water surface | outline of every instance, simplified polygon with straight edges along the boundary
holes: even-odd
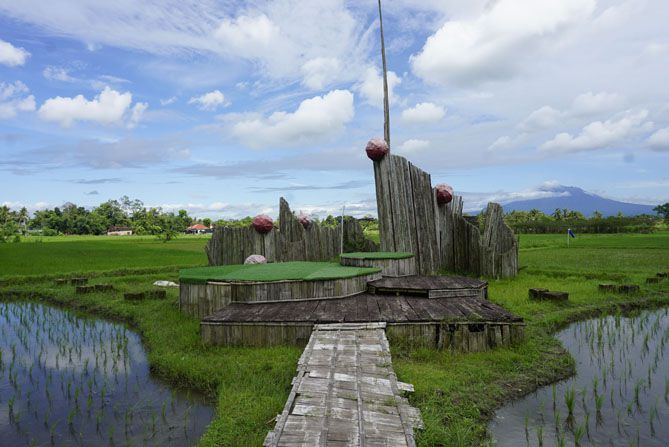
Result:
[[[576,360],[577,373],[574,377],[551,386],[544,387],[532,394],[499,409],[489,429],[498,447],[572,445],[625,446],[669,446],[669,344],[669,309],[643,312],[633,317],[612,316],[575,323],[556,335]]]
[[[81,318],[70,312],[32,303],[0,303],[0,445],[15,446],[165,445],[176,446],[195,445],[215,413],[201,395],[174,389],[151,376],[146,356],[139,336],[122,325],[92,318]]]

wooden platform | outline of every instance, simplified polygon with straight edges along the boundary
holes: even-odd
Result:
[[[343,253],[340,257],[340,263],[344,266],[381,268],[381,274],[385,277],[404,277],[417,274],[416,258],[412,255],[401,258],[385,258],[373,257],[349,256]]]
[[[267,435],[264,445],[268,447],[281,446],[415,446],[414,429],[423,427],[419,411],[411,406],[401,394],[402,390],[412,392],[413,386],[398,382],[392,367],[389,345],[385,335],[383,322],[366,324],[351,324],[317,325],[298,363],[297,371],[290,394],[283,411],[278,417],[274,430]]]
[[[334,298],[353,295],[363,292],[367,289],[367,282],[381,278],[381,273],[372,273],[365,275],[339,279],[308,281],[294,280],[289,281],[235,282],[226,282],[210,281],[205,284],[193,284],[181,283],[179,301],[181,311],[192,316],[202,318],[215,312],[234,302],[271,301],[297,300],[311,298]]]
[[[432,298],[462,298],[469,297],[487,299],[488,282],[468,277],[450,276],[407,276],[400,278],[388,277],[368,282],[368,292],[375,294],[397,294],[421,296]]]
[[[306,345],[314,324],[338,323],[387,322],[388,335],[392,340],[418,346],[466,351],[480,351],[496,346],[510,344],[522,336],[523,321],[496,304],[480,298],[433,298],[413,296],[391,296],[364,293],[345,298],[276,302],[233,303],[201,320],[201,334],[204,342],[215,345],[236,346]]]

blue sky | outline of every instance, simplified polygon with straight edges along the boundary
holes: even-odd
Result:
[[[382,97],[376,2],[326,0],[232,1],[129,1],[62,0],[58,2],[0,0],[0,203],[32,210],[74,202],[88,207],[125,194],[166,210],[187,209],[196,216],[231,217],[277,212],[278,198],[284,195],[295,209],[322,215],[339,210],[344,203],[354,215],[375,214],[372,163],[363,155],[367,139],[383,134]],[[654,204],[669,201],[669,88],[669,36],[666,32],[669,4],[663,0],[501,0],[495,1],[397,0],[384,3],[384,21],[391,89],[391,149],[432,173],[433,183],[450,183],[465,199],[466,209],[477,209],[489,200],[525,199],[550,194],[545,186],[555,183],[578,186],[610,198]]]

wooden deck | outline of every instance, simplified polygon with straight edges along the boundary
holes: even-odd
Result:
[[[388,277],[368,282],[368,292],[376,294],[398,294],[424,296],[432,298],[459,297],[487,298],[487,294],[488,282],[468,277],[452,276],[419,276],[415,275],[400,278],[392,277]]]
[[[201,320],[203,324],[240,322],[253,323],[267,322],[325,324],[326,323],[362,322],[389,322],[471,321],[522,322],[521,318],[514,315],[492,302],[478,298],[431,298],[414,296],[392,295],[387,296],[364,293],[344,298],[270,302],[233,303]]]
[[[465,352],[475,352],[512,344],[523,337],[523,323],[521,318],[517,317],[491,302],[478,298],[434,298],[411,296],[362,294],[344,298],[277,302],[233,303],[221,310],[203,319],[200,326],[202,340],[209,345],[242,346],[306,345],[314,325],[332,323],[350,323],[387,322],[387,337],[394,343],[406,344],[415,347],[424,347]]]
[[[415,446],[414,428],[421,428],[422,424],[419,411],[409,405],[408,401],[401,395],[401,391],[413,391],[413,386],[398,382],[392,367],[389,346],[385,335],[383,323],[341,324],[316,326],[298,363],[297,374],[293,381],[292,389],[283,411],[277,418],[276,427],[267,435],[264,445],[269,447],[282,446]]]

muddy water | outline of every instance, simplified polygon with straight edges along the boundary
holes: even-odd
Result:
[[[499,410],[489,428],[497,446],[579,445],[622,446],[669,446],[669,314],[668,309],[643,312],[630,318],[619,315],[574,323],[556,335],[577,361],[577,376],[552,386],[548,386]]]
[[[98,319],[81,318],[69,312],[32,303],[0,303],[0,446],[169,445],[180,446],[195,445],[213,416],[214,410],[200,395],[172,388],[151,376],[146,355],[139,336],[122,325]]]

